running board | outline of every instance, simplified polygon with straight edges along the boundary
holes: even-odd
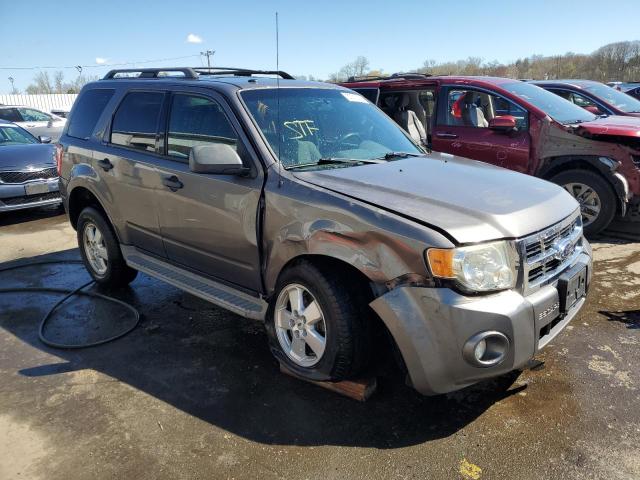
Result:
[[[132,268],[142,272],[237,314],[251,319],[264,320],[268,305],[264,300],[252,296],[231,287],[227,286],[150,256],[131,246],[121,245],[122,254],[127,264]]]

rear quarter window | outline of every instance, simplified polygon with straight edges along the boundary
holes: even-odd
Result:
[[[67,134],[72,137],[82,139],[88,139],[91,135],[96,126],[98,120],[114,93],[114,89],[93,89],[85,92],[77,100],[73,112],[70,116]]]

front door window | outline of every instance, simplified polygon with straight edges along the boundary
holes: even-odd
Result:
[[[525,110],[506,99],[480,90],[451,88],[447,91],[446,100],[446,110],[439,124],[449,126],[460,126],[478,128],[488,128],[490,120],[496,117],[509,115],[515,118],[518,131],[528,130],[528,116]]]

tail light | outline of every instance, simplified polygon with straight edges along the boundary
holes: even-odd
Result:
[[[56,150],[55,153],[56,165],[58,176],[62,175],[61,174],[62,163],[63,153],[63,148],[61,144],[56,144],[55,146]]]

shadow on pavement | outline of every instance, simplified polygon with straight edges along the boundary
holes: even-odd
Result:
[[[110,344],[83,350],[52,350],[40,343],[37,336],[37,323],[57,297],[49,295],[0,295],[0,327],[29,345],[64,360],[48,364],[37,361],[38,355],[18,344],[12,355],[21,355],[20,361],[0,368],[7,382],[26,377],[40,377],[55,382],[56,375],[87,369],[93,369],[125,383],[204,421],[255,442],[283,445],[328,445],[397,448],[449,436],[474,420],[495,403],[526,388],[513,386],[518,371],[446,396],[422,397],[401,383],[397,375],[381,377],[378,393],[366,403],[361,404],[279,373],[278,364],[269,353],[263,324],[234,315],[146,276],[140,274],[131,287],[112,294],[136,306],[142,314],[142,322],[131,334]],[[51,338],[79,342],[96,335],[106,335],[128,321],[123,311],[113,306],[85,298],[77,298],[56,315],[46,335]],[[43,285],[71,289],[87,281],[88,276],[81,265],[31,266],[0,275],[3,287]],[[78,258],[77,249],[28,259],[32,261]],[[11,365],[28,364],[31,358],[33,364],[16,372]],[[76,408],[100,408],[92,404]]]
[[[59,216],[65,214],[61,204],[57,205],[12,211],[0,213],[0,227],[19,224],[37,220]]]
[[[611,312],[607,311],[599,311],[599,313],[606,317],[609,321],[613,321],[622,323],[626,325],[628,329],[640,329],[640,310],[631,310],[627,311],[615,311]]]

